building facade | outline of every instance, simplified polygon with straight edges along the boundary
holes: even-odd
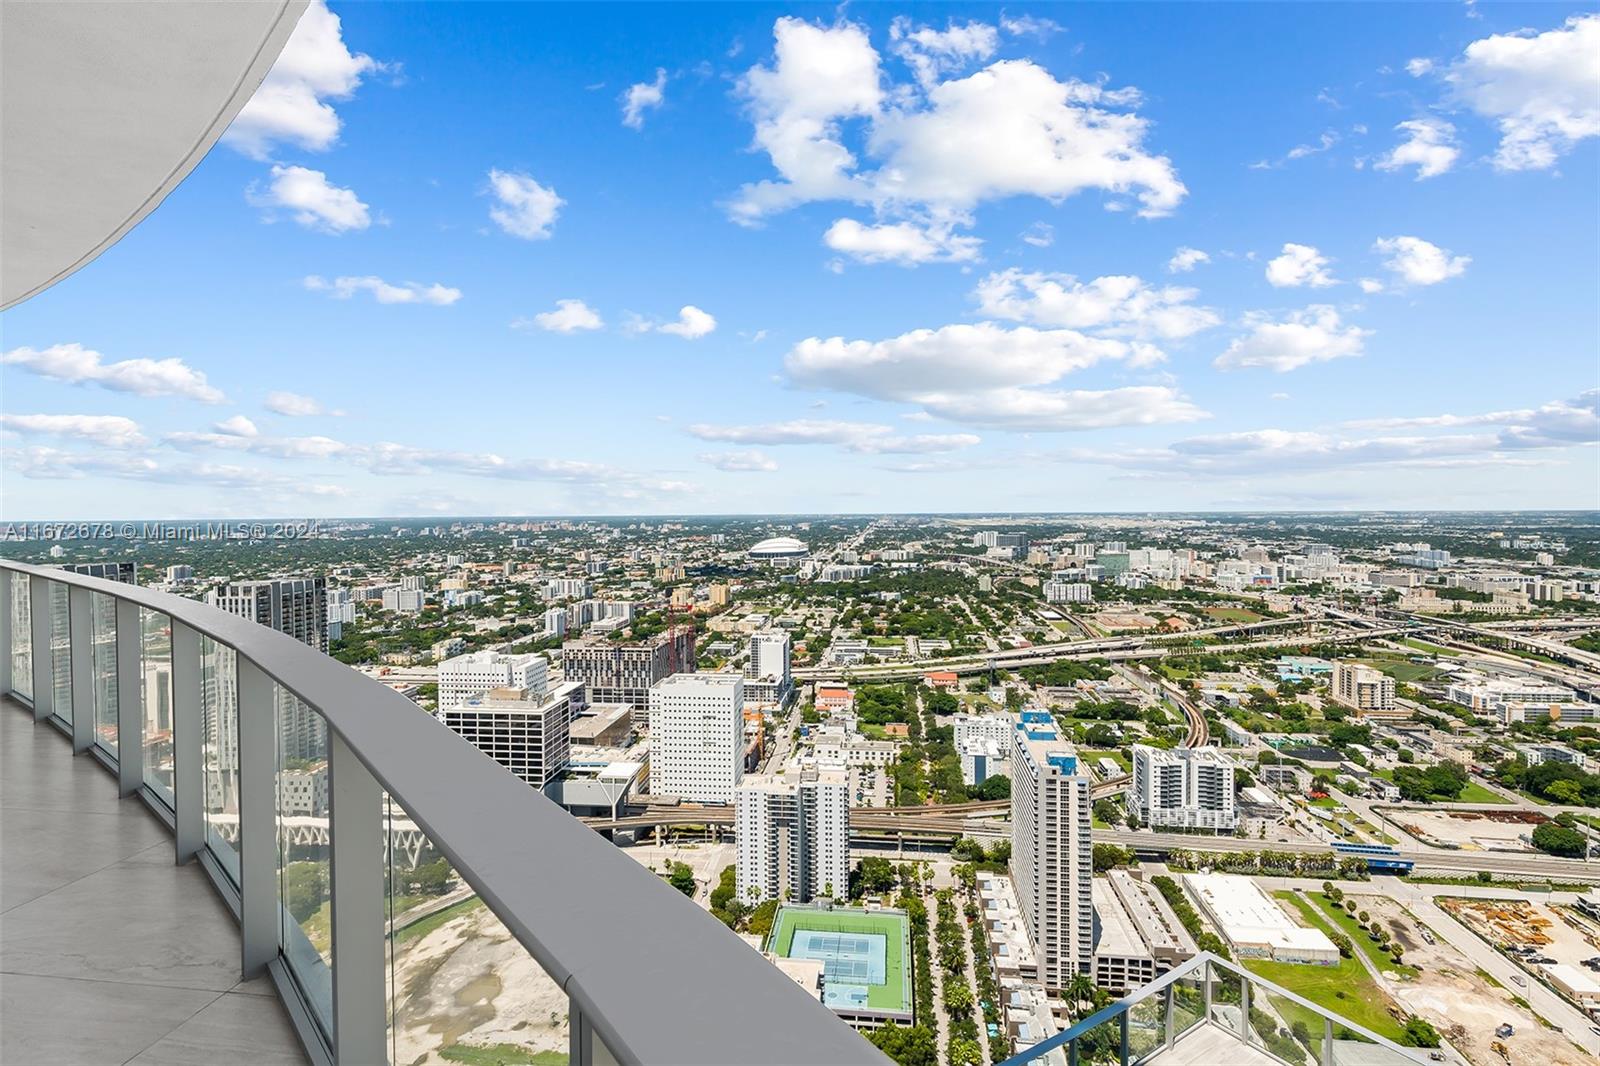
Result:
[[[582,683],[566,683],[546,694],[535,694],[523,688],[498,687],[441,712],[446,725],[531,786],[542,789],[562,772],[570,756],[570,721],[584,708]]]
[[[650,640],[628,643],[592,638],[571,641],[561,647],[565,681],[583,681],[588,688],[588,697],[593,702],[611,703],[624,702],[641,712],[649,709],[651,687],[670,675],[695,671],[695,636],[691,627],[684,627],[674,632],[664,633]]]
[[[1139,819],[1147,826],[1154,828],[1170,827],[1231,832],[1237,827],[1238,819],[1234,793],[1234,763],[1214,747],[1165,750],[1134,744],[1132,784],[1130,802]]]
[[[650,793],[660,796],[676,796],[693,802],[730,803],[743,775],[743,676],[730,673],[674,674],[657,682],[648,692],[650,740]]]
[[[549,690],[548,663],[543,656],[536,653],[512,655],[494,651],[480,651],[447,658],[438,665],[438,704],[441,709],[456,706],[492,690],[505,688],[526,690],[533,698],[543,698]]]
[[[1332,681],[1332,695],[1336,702],[1354,709],[1360,714],[1367,712],[1378,714],[1398,711],[1395,679],[1365,664],[1341,661],[1335,664]]]
[[[842,898],[847,891],[849,871],[849,812],[847,775],[841,771],[805,769],[791,765],[783,774],[746,776],[735,790],[737,843],[737,898],[749,905],[769,898],[801,903],[820,898]]]
[[[1075,975],[1092,975],[1093,929],[1090,780],[1079,771],[1075,750],[1061,737],[1049,712],[1023,711],[1016,722],[1011,755],[1012,876],[1027,930],[1037,952],[1040,980],[1048,989],[1062,990]]]
[[[320,577],[231,582],[206,594],[207,602],[229,613],[249,619],[287,635],[326,654],[329,646],[326,578]],[[327,758],[326,721],[281,686],[276,686],[276,705],[282,758],[313,761]],[[208,737],[220,752],[237,752],[237,715],[211,712],[213,707],[237,707],[236,672],[217,680],[217,704],[208,703],[206,728]]]

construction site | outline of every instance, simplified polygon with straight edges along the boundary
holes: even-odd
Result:
[[[1512,809],[1490,810],[1421,810],[1413,808],[1396,808],[1383,811],[1408,834],[1429,845],[1459,850],[1518,851],[1534,851],[1528,839],[1534,829],[1548,819],[1538,812]]]
[[[1541,1023],[1521,997],[1521,989],[1504,986],[1476,965],[1468,956],[1392,898],[1362,895],[1360,902],[1403,948],[1406,963],[1417,971],[1408,980],[1385,974],[1382,986],[1407,1010],[1433,1023],[1450,1045],[1476,1066],[1499,1066],[1528,1063],[1549,1066],[1579,1066],[1593,1061],[1561,1034]]]

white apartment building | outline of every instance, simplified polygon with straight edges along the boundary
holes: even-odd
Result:
[[[1171,827],[1202,829],[1232,832],[1238,822],[1234,793],[1234,763],[1214,747],[1166,750],[1134,744],[1131,804],[1141,821],[1152,828]]]
[[[743,676],[730,673],[694,673],[669,675],[650,687],[648,700],[650,739],[649,780],[651,793],[657,796],[676,796],[693,802],[730,803],[743,775]]]
[[[965,741],[981,737],[991,740],[1002,748],[1009,757],[1013,734],[1016,730],[1016,719],[1009,714],[975,715],[958,714],[952,718],[953,740],[958,747]]]
[[[789,634],[782,630],[770,630],[752,634],[749,646],[749,666],[746,673],[748,677],[755,679],[775,679],[785,688],[791,682],[791,643]]]
[[[1003,748],[995,741],[987,737],[973,736],[957,743],[963,783],[969,787],[976,787],[991,777],[1009,775],[1009,747]]]
[[[560,774],[569,760],[571,720],[584,708],[582,683],[566,683],[547,694],[536,695],[521,688],[497,688],[441,712],[445,724],[528,784],[541,789]]]
[[[479,651],[446,659],[438,664],[438,704],[441,709],[458,706],[493,689],[508,688],[526,690],[534,699],[541,699],[549,692],[548,663],[543,656],[536,653],[512,655],[494,651]]]
[[[1574,701],[1577,696],[1572,689],[1531,678],[1506,677],[1488,678],[1477,675],[1459,679],[1447,687],[1446,696],[1450,701],[1480,713],[1491,713],[1499,706],[1519,704],[1531,707],[1547,707],[1558,706]]]
[[[1332,680],[1332,695],[1335,701],[1356,710],[1359,715],[1392,713],[1398,711],[1395,679],[1365,664],[1345,661],[1335,662]]]
[[[1012,736],[1012,852],[1010,869],[1027,929],[1037,953],[1040,979],[1047,989],[1062,990],[1075,975],[1092,975],[1093,929],[1091,814],[1090,780],[1079,771],[1075,749],[1061,737],[1049,712],[1023,711]]]
[[[547,637],[551,636],[562,637],[567,633],[567,613],[564,609],[557,607],[545,611],[543,615],[543,634]]]
[[[1053,580],[1043,583],[1042,590],[1047,603],[1085,603],[1092,602],[1092,586],[1086,582],[1073,582]]]
[[[382,603],[383,609],[400,613],[420,613],[425,604],[427,593],[424,589],[390,588],[382,591]],[[408,581],[417,579],[403,579]]]
[[[840,898],[846,894],[850,867],[848,781],[844,771],[806,769],[791,764],[782,774],[749,776],[735,788],[737,843],[737,898],[750,905],[761,900],[774,899],[803,903],[818,898]]]

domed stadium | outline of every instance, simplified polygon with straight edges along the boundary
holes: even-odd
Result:
[[[806,543],[791,537],[774,537],[762,541],[751,547],[748,552],[748,558],[759,561],[778,561],[799,559],[807,556],[809,549]]]

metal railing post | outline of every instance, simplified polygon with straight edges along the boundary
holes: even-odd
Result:
[[[89,590],[73,586],[68,589],[69,668],[72,738],[73,752],[81,755],[92,746],[95,730],[92,594]]]
[[[1175,1028],[1175,985],[1169,985],[1164,990],[1164,1002],[1165,1034],[1164,1045],[1167,1050],[1171,1050],[1174,1045],[1176,1037]]]
[[[334,1058],[339,1063],[387,1063],[387,1014],[385,1000],[385,888],[383,796],[378,782],[337,734],[329,730],[330,869]]]
[[[32,638],[33,702],[35,721],[44,721],[50,718],[54,710],[54,677],[53,668],[51,582],[34,576],[30,581],[30,615]]]
[[[238,655],[239,835],[241,911],[242,978],[255,978],[279,953],[276,815],[277,726],[275,684],[261,669],[242,655]]]
[[[1213,995],[1213,968],[1211,963],[1208,959],[1202,967],[1204,1018],[1208,1024],[1212,1019]]]
[[[13,664],[14,646],[12,638],[13,611],[12,572],[5,569],[0,569],[0,694],[10,694],[13,689]]]
[[[1333,1022],[1331,1017],[1324,1016],[1324,1038],[1321,1053],[1321,1066],[1334,1066],[1333,1039]]]
[[[203,683],[200,634],[189,626],[173,621],[171,625],[171,688],[173,783],[175,826],[175,855],[177,863],[184,864],[196,857],[204,846],[205,820],[205,788],[203,758],[204,728]]]
[[[1252,1028],[1250,1018],[1250,983],[1247,977],[1241,976],[1240,982],[1241,996],[1240,1002],[1242,1038],[1247,1045],[1252,1043]]]
[[[118,775],[119,795],[126,797],[136,792],[143,786],[143,709],[144,685],[142,655],[142,622],[139,605],[119,599],[116,603],[116,679],[118,698]]]
[[[1128,1066],[1130,1059],[1130,1016],[1131,1008],[1123,1010],[1119,1016],[1120,1050],[1120,1056],[1119,1060],[1122,1066]]]

